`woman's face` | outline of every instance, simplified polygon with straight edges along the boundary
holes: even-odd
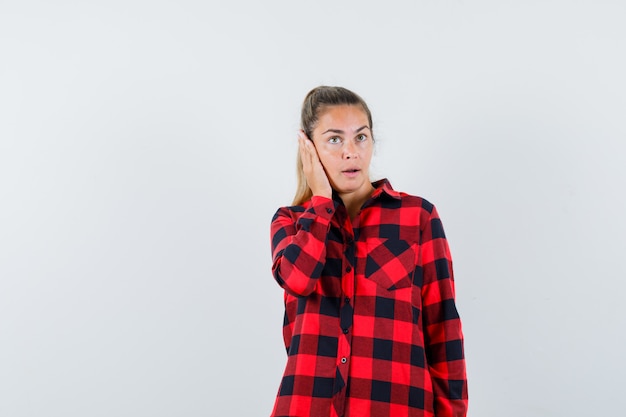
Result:
[[[319,116],[317,125],[312,133],[314,143],[321,162],[329,179],[332,188],[340,194],[347,194],[371,189],[369,174],[369,167],[373,150],[373,138],[367,115],[360,106],[350,105],[338,105],[325,108]]]

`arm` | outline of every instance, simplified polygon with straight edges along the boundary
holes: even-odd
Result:
[[[307,138],[303,131],[298,131],[299,151],[303,172],[313,195],[308,209],[299,215],[286,208],[279,209],[273,219],[271,227],[273,263],[272,271],[277,282],[289,293],[296,296],[307,296],[313,291],[325,264],[326,248],[326,241],[331,219],[335,210],[334,203],[331,198],[332,190],[330,184],[312,141]]]
[[[421,246],[424,277],[422,291],[423,315],[426,355],[433,385],[435,416],[440,417],[466,417],[468,401],[467,384],[461,323],[455,304],[455,293],[452,260],[441,222],[434,207],[423,225]]]
[[[281,287],[291,294],[297,296],[307,296],[313,291],[325,264],[326,250],[326,240],[330,226],[330,222],[335,210],[333,201],[329,198],[318,196],[312,196],[310,207],[294,220],[293,212],[286,208],[279,209],[273,219],[271,226],[273,264],[272,269],[274,277]]]

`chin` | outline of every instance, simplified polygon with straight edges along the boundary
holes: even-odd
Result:
[[[332,188],[337,192],[340,193],[352,193],[357,191],[362,188],[363,188],[364,184],[364,182],[363,181],[359,181],[357,185],[357,183],[346,184],[345,182],[342,184],[338,184]]]

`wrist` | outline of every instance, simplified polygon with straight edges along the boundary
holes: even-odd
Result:
[[[327,198],[332,199],[332,189],[322,190],[313,190],[312,188],[312,195],[315,196],[323,197]]]

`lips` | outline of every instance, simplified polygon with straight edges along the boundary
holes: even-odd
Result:
[[[357,168],[351,168],[347,169],[342,171],[342,172],[345,176],[350,177],[350,178],[355,177],[359,174],[361,170]]]

